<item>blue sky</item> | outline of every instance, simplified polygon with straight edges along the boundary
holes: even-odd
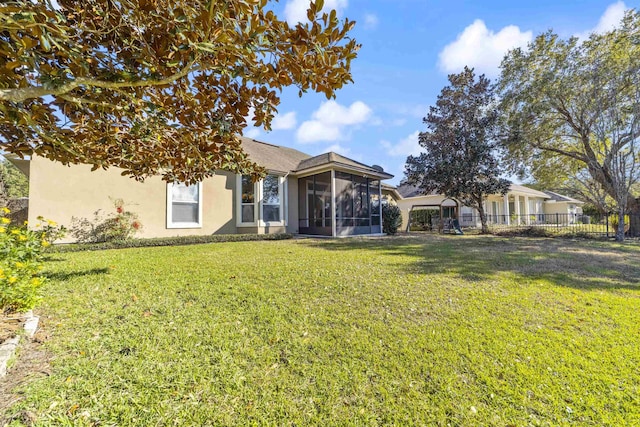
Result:
[[[467,64],[490,77],[497,77],[499,61],[509,48],[524,46],[538,34],[551,29],[565,38],[573,35],[584,36],[593,31],[604,31],[613,27],[623,15],[625,9],[639,7],[634,2],[585,0],[579,1],[519,0],[464,1],[390,0],[325,0],[325,8],[335,8],[341,16],[358,22],[351,35],[363,46],[352,66],[354,83],[338,91],[335,100],[327,101],[324,95],[309,93],[299,98],[295,89],[282,92],[279,114],[272,124],[273,130],[268,132],[258,128],[246,128],[245,135],[270,143],[292,147],[313,155],[329,151],[334,151],[367,164],[377,164],[396,176],[390,183],[397,185],[402,178],[407,155],[418,153],[417,134],[425,129],[422,119],[447,81],[447,74],[458,72]],[[280,16],[292,23],[304,18],[309,0],[281,0],[275,7]]]

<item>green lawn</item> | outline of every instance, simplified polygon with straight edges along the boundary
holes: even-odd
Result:
[[[51,255],[47,299],[38,311],[46,316],[50,338],[45,345],[55,356],[50,376],[35,379],[25,387],[26,398],[10,409],[6,417],[26,410],[36,415],[36,425],[224,425],[339,426],[399,425],[483,426],[640,425],[640,245],[556,239],[527,239],[468,236],[426,236],[377,239],[307,240],[230,243],[193,246],[118,250]]]

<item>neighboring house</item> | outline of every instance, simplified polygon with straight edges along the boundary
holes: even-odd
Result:
[[[84,165],[65,166],[41,157],[33,157],[29,160],[13,160],[29,178],[29,222],[34,224],[39,215],[69,227],[73,217],[92,219],[95,211],[113,212],[113,199],[123,199],[128,210],[137,213],[143,226],[137,237],[168,237],[172,236],[247,233],[297,233],[307,235],[340,236],[382,234],[381,218],[382,180],[394,177],[377,166],[369,166],[332,152],[313,157],[294,149],[270,144],[242,137],[242,145],[251,160],[267,169],[269,175],[255,184],[250,178],[225,171],[217,171],[214,176],[194,185],[165,183],[159,176],[147,178],[144,183],[122,176],[117,168],[92,171],[90,166]]]
[[[561,214],[580,215],[583,213],[582,208],[583,202],[579,200],[563,195],[550,191],[543,191],[551,198],[546,200],[545,207],[545,213],[552,214],[556,213]]]
[[[486,215],[489,223],[496,224],[510,225],[516,222],[522,225],[528,225],[547,222],[554,219],[549,215],[558,214],[558,221],[570,223],[576,220],[577,215],[581,215],[583,202],[566,196],[551,192],[542,192],[512,183],[506,195],[489,195],[486,199],[484,206]],[[403,228],[406,229],[411,211],[419,209],[435,210],[438,218],[457,218],[462,226],[480,227],[480,219],[476,209],[463,205],[458,201],[436,193],[424,194],[416,187],[402,183],[397,189],[401,198],[395,201],[402,211]]]

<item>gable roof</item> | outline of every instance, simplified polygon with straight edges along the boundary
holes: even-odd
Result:
[[[398,200],[402,199],[402,197],[398,191],[397,187],[393,185],[386,183],[382,182],[381,185],[381,189],[383,193],[385,192],[393,195],[394,200]]]
[[[297,150],[290,148],[271,144],[244,137],[241,138],[242,147],[252,161],[265,168],[272,171],[289,172],[296,169],[302,161],[311,157],[307,154]]]
[[[397,189],[400,195],[404,198],[409,198],[425,196],[432,195],[441,195],[437,192],[433,191],[428,194],[424,194],[421,189],[415,186],[406,183],[402,183]],[[509,192],[514,192],[527,194],[527,195],[536,197],[540,197],[545,199],[549,199],[551,197],[549,195],[543,192],[536,190],[520,185],[512,183],[509,188]]]
[[[408,198],[424,196],[433,195],[439,195],[439,193],[433,191],[425,195],[422,190],[415,186],[405,183],[401,183],[397,188],[398,193],[404,198]]]
[[[351,170],[355,170],[366,173],[378,178],[385,179],[392,178],[393,176],[383,171],[382,168],[369,166],[333,152],[328,152],[304,160],[299,163],[298,168],[294,171],[297,173],[301,173],[325,166],[333,166],[342,167]]]
[[[7,161],[11,162],[15,166],[29,179],[30,173],[30,159],[21,158],[17,155],[8,153],[4,153],[3,155]]]
[[[511,183],[510,188],[509,187],[509,192],[513,192],[524,193],[530,196],[533,196],[542,198],[547,199],[551,197],[544,192],[540,191],[521,185]]]
[[[558,202],[568,202],[578,204],[584,204],[584,202],[577,199],[554,192],[545,190],[544,193],[546,193],[551,199],[552,200]]]
[[[247,154],[249,159],[268,170],[287,173],[291,172],[298,174],[327,166],[341,167],[347,170],[352,170],[364,173],[380,179],[388,179],[394,176],[374,167],[369,166],[333,152],[326,153],[313,157],[295,149],[271,144],[244,137],[240,137],[243,149]]]

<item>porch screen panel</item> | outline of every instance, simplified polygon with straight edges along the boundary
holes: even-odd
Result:
[[[315,176],[314,189],[314,222],[317,227],[331,227],[331,175],[329,171]]]
[[[336,172],[335,175],[336,201],[336,205],[337,227],[352,227],[355,225],[354,220],[354,195],[352,179],[352,175],[341,172]]]
[[[307,177],[298,179],[298,208],[299,228],[301,229],[310,227],[310,221],[308,213],[310,206],[312,209],[313,205],[308,202],[313,202],[312,200],[310,201],[307,196],[308,183],[309,181],[313,182],[313,177]]]
[[[372,188],[372,181],[368,178],[358,175],[340,172],[336,172],[336,216],[337,226],[336,230],[339,235],[368,234],[380,232],[379,200],[377,203],[375,213],[372,209],[373,199],[375,192],[375,197],[379,199],[379,181],[376,181],[375,188]],[[372,226],[374,221],[378,223],[375,227]]]
[[[368,185],[367,184],[368,179],[363,177],[353,176],[354,200],[354,221],[356,226],[362,227],[366,227],[370,226],[369,207]]]
[[[373,229],[372,232],[381,232],[380,225],[381,225],[380,208],[380,181],[369,180],[369,194],[371,217],[371,225]]]
[[[331,172],[324,173],[298,179],[299,217],[299,232],[303,234],[331,235],[332,231],[331,204]]]

